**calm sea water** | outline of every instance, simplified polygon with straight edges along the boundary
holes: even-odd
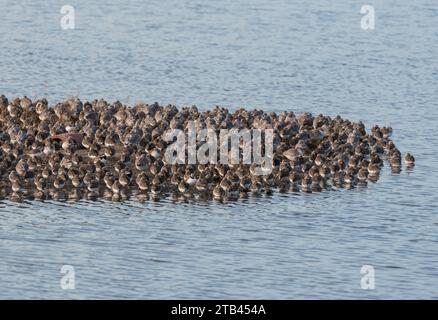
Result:
[[[83,99],[104,98],[131,103],[138,101],[196,105],[203,109],[219,104],[235,109],[241,106],[276,111],[289,110],[337,115],[364,122],[368,128],[375,124],[393,126],[393,139],[402,152],[411,151],[418,162],[413,172],[392,175],[387,167],[378,183],[348,191],[307,194],[277,194],[230,203],[203,202],[181,203],[169,201],[139,203],[135,199],[122,203],[82,201],[78,203],[27,201],[20,204],[0,199],[0,298],[366,298],[438,298],[438,197],[437,193],[438,53],[438,9],[435,0],[403,1],[372,1],[376,14],[375,31],[363,31],[360,26],[362,1],[343,0],[329,3],[315,0],[237,1],[123,1],[68,1],[76,10],[76,30],[62,30],[60,9],[66,1],[1,1],[2,13],[0,24],[0,92],[10,97],[27,95],[33,98],[47,96],[52,103],[75,94]],[[75,268],[76,290],[63,290],[60,286],[62,265],[71,265]],[[360,268],[371,264],[375,270],[375,290],[362,290]]]

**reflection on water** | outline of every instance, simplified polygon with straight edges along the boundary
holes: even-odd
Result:
[[[329,179],[318,184],[313,184],[308,186],[288,185],[286,189],[279,187],[264,187],[259,190],[249,191],[242,191],[238,194],[225,194],[220,197],[214,197],[212,193],[208,191],[202,192],[189,191],[184,193],[175,190],[167,192],[163,191],[157,194],[139,190],[137,188],[127,187],[122,189],[116,193],[112,192],[104,186],[95,191],[90,191],[85,188],[65,188],[61,190],[53,188],[48,188],[44,191],[40,191],[33,187],[26,188],[22,188],[18,191],[14,191],[8,188],[3,188],[0,196],[0,200],[5,199],[15,202],[32,201],[43,201],[51,200],[72,203],[84,200],[92,202],[101,199],[112,202],[122,202],[137,201],[141,203],[148,201],[152,201],[156,202],[166,200],[176,203],[182,202],[186,203],[193,202],[199,202],[199,203],[211,201],[222,202],[237,201],[247,199],[251,197],[256,199],[265,196],[269,196],[276,192],[283,194],[294,193],[313,193],[335,191],[344,189],[349,190],[356,188],[360,190],[368,187],[368,183],[376,183],[380,177],[380,173],[375,175],[369,175],[366,180],[357,180],[350,182],[337,182]],[[401,173],[401,168],[391,168],[390,171],[393,175],[397,175]],[[410,173],[414,170],[412,166],[406,168],[406,172]]]
[[[76,30],[62,31],[59,26],[59,3],[53,0],[37,4],[29,0],[20,2],[5,1],[6,12],[0,25],[0,39],[7,49],[0,51],[0,94],[11,96],[48,97],[49,101],[57,101],[78,93],[82,100],[99,97],[131,104],[137,100],[209,107],[220,104],[235,110],[241,106],[279,112],[286,110],[297,112],[307,111],[363,121],[367,127],[375,124],[394,127],[393,139],[400,150],[412,152],[417,159],[415,169],[393,173],[385,166],[377,183],[329,192],[273,192],[226,202],[171,196],[155,201],[148,196],[131,195],[125,199],[92,198],[58,195],[60,199],[0,198],[0,298],[374,298],[438,298],[438,241],[437,155],[435,129],[438,118],[436,83],[438,78],[436,18],[438,14],[434,0],[376,2],[376,30],[367,33],[360,28],[360,4],[346,0],[324,4],[319,1],[226,1],[205,3],[200,1],[121,1],[116,6],[96,1],[76,3]],[[76,290],[60,289],[61,268],[64,264],[75,266]],[[360,268],[370,264],[376,269],[375,290],[362,290]]]

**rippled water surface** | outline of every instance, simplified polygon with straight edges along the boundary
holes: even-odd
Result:
[[[418,161],[414,171],[392,175],[387,167],[378,183],[354,190],[305,194],[278,194],[226,203],[208,202],[139,201],[135,199],[122,203],[103,201],[58,202],[26,201],[20,204],[0,198],[0,298],[438,298],[438,245],[437,144],[436,131],[438,120],[438,8],[435,0],[403,1],[373,1],[376,13],[376,29],[370,32],[360,29],[360,1],[235,1],[117,1],[69,1],[76,8],[76,29],[63,31],[59,24],[62,1],[0,1],[3,14],[0,23],[0,92],[10,97],[27,95],[33,98],[47,96],[52,103],[72,95],[85,99],[102,97],[132,103],[138,101],[196,105],[203,109],[219,104],[235,109],[241,106],[275,111],[288,110],[337,115],[364,122],[368,128],[375,124],[393,126],[393,139],[402,152],[411,151]],[[62,265],[71,265],[75,268],[76,290],[60,289]],[[360,286],[362,264],[375,267],[375,290],[363,290]]]

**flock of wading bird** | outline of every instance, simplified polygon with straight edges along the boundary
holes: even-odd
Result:
[[[83,103],[77,98],[71,98],[50,107],[46,98],[33,101],[26,96],[9,101],[3,94],[0,98],[0,197],[16,200],[27,199],[95,199],[102,197],[118,201],[128,199],[133,193],[140,199],[158,199],[170,196],[178,198],[235,199],[253,194],[269,194],[276,190],[280,192],[315,192],[366,185],[368,181],[376,182],[385,161],[396,174],[401,171],[403,159],[407,168],[413,168],[415,159],[409,152],[403,156],[391,139],[392,128],[375,126],[367,133],[363,124],[336,117],[305,113],[297,115],[289,111],[279,113],[240,109],[231,112],[225,108],[218,107],[205,111],[199,111],[195,106],[178,108],[172,105],[162,106],[156,103],[150,105],[141,103],[129,107],[117,101],[111,104],[102,99]],[[254,174],[255,164],[167,164],[164,158],[165,149],[171,142],[165,141],[164,134],[168,129],[187,130],[188,121],[195,121],[199,127],[216,130],[236,128],[241,129],[273,129],[273,168],[269,174],[260,175]]]

